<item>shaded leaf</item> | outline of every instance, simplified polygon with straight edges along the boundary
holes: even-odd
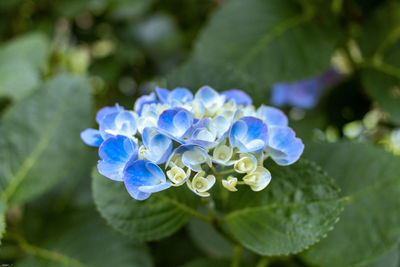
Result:
[[[334,178],[342,190],[345,207],[338,224],[328,237],[303,254],[303,258],[312,264],[326,266],[344,266],[369,263],[373,261],[382,255],[390,251],[400,241],[400,201],[399,197],[400,191],[400,158],[372,145],[346,142],[339,142],[331,144],[314,144],[307,147],[307,156],[321,164],[330,176]]]
[[[226,214],[222,218],[225,228],[245,247],[257,253],[264,255],[281,255],[299,252],[317,242],[332,229],[342,208],[340,203],[339,190],[330,178],[325,175],[321,168],[314,164],[303,160],[293,165],[284,167],[278,166],[270,161],[268,167],[272,175],[272,181],[267,188],[259,192],[253,192],[245,186],[235,193],[230,193],[219,201]]]
[[[40,68],[44,67],[45,63],[47,60],[49,49],[49,41],[42,33],[30,33],[12,40],[0,47],[0,96],[4,96],[16,99],[22,98],[33,90],[39,85],[40,79]]]
[[[29,256],[18,262],[17,266],[44,266],[48,267],[53,266],[122,266],[152,266],[151,258],[145,245],[129,240],[115,232],[107,226],[93,209],[84,209],[78,212],[72,212],[64,213],[63,216],[47,224],[42,225],[43,229],[41,231],[45,237],[39,247],[34,245],[29,252],[35,255]]]
[[[188,225],[189,234],[195,243],[205,252],[209,255],[213,257],[226,258],[231,258],[233,251],[233,247],[231,243],[227,240],[210,225],[197,219],[193,219]]]
[[[185,187],[174,188],[170,188],[162,192],[153,194],[149,199],[142,201],[138,201],[132,198],[127,192],[123,183],[119,182],[113,181],[98,174],[97,169],[92,172],[92,183],[94,199],[98,209],[102,215],[112,227],[126,235],[136,239],[149,241],[163,238],[172,234],[178,230],[191,219],[194,215],[198,214],[197,209],[198,197]]]
[[[79,137],[79,132],[89,124],[91,105],[88,85],[85,80],[68,76],[60,76],[44,84],[31,96],[18,102],[4,114],[0,127],[0,133],[2,137],[0,141],[0,191],[2,199],[7,203],[20,203],[30,200],[54,185],[69,173],[75,166],[75,162],[80,160],[80,156],[86,156],[80,153],[84,147]]]
[[[195,47],[195,55],[199,58],[229,66],[254,78],[262,84],[270,85],[275,82],[284,81],[292,81],[316,75],[326,70],[330,65],[330,59],[339,36],[337,24],[325,7],[320,5],[318,1],[274,0],[267,1],[261,0],[232,0],[223,5],[212,17],[208,25],[202,33]]]
[[[10,61],[8,59],[4,59],[0,57],[0,96],[18,99],[28,94],[38,86],[40,82],[40,78],[39,71],[25,61],[17,59]]]

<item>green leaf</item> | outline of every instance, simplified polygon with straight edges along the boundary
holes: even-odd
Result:
[[[127,192],[123,183],[114,181],[99,175],[96,169],[92,174],[93,181],[92,185],[94,199],[98,209],[102,215],[113,228],[135,239],[150,241],[160,239],[170,235],[178,230],[194,216],[204,217],[204,215],[199,214],[197,210],[197,206],[199,198],[184,186],[176,188],[171,188],[161,192],[152,195],[149,199],[142,201],[138,201],[132,198]]]
[[[268,167],[272,175],[272,180],[270,184],[265,190],[256,193],[245,187],[234,193],[229,193],[226,198],[219,201],[222,209],[226,211],[226,215],[222,219],[226,230],[232,234],[237,241],[250,250],[263,255],[282,255],[299,252],[317,242],[332,229],[342,208],[340,204],[339,191],[330,178],[325,175],[319,166],[303,160],[293,165],[284,167],[278,166],[270,161]]]
[[[7,203],[22,203],[37,196],[68,175],[70,171],[85,154],[81,152],[84,147],[79,137],[79,133],[90,123],[91,102],[88,83],[84,79],[67,76],[60,76],[44,84],[28,98],[19,101],[4,114],[0,126],[0,171],[0,196]]]
[[[42,226],[41,234],[45,236],[44,240],[40,242],[40,246],[30,244],[20,238],[19,244],[27,253],[31,255],[18,262],[17,266],[44,266],[48,267],[65,266],[75,266],[79,267],[88,266],[116,266],[120,267],[127,266],[152,266],[152,262],[148,250],[144,244],[131,241],[120,235],[108,227],[99,217],[93,209],[84,209],[78,212],[68,212],[57,218],[49,223]]]
[[[227,240],[219,233],[209,224],[201,221],[197,219],[193,219],[188,225],[189,234],[198,247],[202,249],[208,255],[212,257],[223,258],[230,258],[233,253],[233,247],[231,243]]]
[[[0,58],[9,60],[9,62],[18,59],[24,60],[34,67],[39,68],[44,66],[47,60],[49,53],[50,43],[47,37],[43,33],[37,32],[33,32],[21,36],[14,39],[4,44],[0,48]]]
[[[365,58],[365,68],[361,71],[363,83],[369,95],[380,104],[383,110],[389,113],[389,119],[400,126],[400,29],[400,3],[390,2],[376,10],[365,26],[364,31],[359,40],[360,47]]]
[[[235,69],[229,66],[222,64],[217,64],[208,62],[203,59],[193,57],[182,66],[167,76],[167,88],[185,87],[196,90],[206,84],[213,87],[217,90],[226,90],[234,88],[242,89],[248,92],[254,91],[255,83],[252,78],[240,72],[235,71]]]
[[[6,207],[5,203],[1,200],[0,201],[0,246],[1,244],[1,240],[5,232],[6,227],[5,216],[6,211]]]
[[[365,265],[365,267],[383,267],[381,266],[388,267],[399,267],[400,265],[400,255],[399,253],[400,251],[398,246],[397,245],[394,249],[385,255],[384,255],[372,263]]]
[[[22,98],[23,96],[27,95],[38,86],[40,82],[40,78],[39,71],[25,61],[23,60],[17,59],[10,61],[8,59],[4,59],[0,57],[0,96],[5,97],[16,99]]]
[[[333,231],[322,241],[303,254],[303,258],[314,265],[327,266],[344,266],[370,263],[391,250],[400,240],[400,158],[372,145],[346,142],[339,142],[331,144],[314,144],[307,147],[307,156],[321,164],[330,176],[334,178],[342,190],[345,208],[338,223]]]
[[[40,68],[43,68],[47,60],[49,47],[49,41],[43,34],[37,33],[30,33],[8,42],[0,48],[0,96],[11,97],[9,98],[19,99],[27,95],[39,85],[40,79]]]
[[[330,65],[330,60],[339,36],[336,22],[328,12],[325,6],[315,5],[320,1],[272,0],[231,0],[223,5],[212,17],[208,25],[202,33],[196,45],[195,50],[196,57],[209,61],[227,65],[254,78],[262,84],[270,85],[275,82],[286,81],[292,81],[319,74],[327,69]]]

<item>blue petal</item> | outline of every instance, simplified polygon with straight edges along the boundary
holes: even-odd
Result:
[[[139,192],[143,193],[148,194],[160,191],[166,189],[172,185],[167,181],[163,172],[157,165],[146,160],[137,160],[135,161],[129,161],[124,170],[124,182],[126,187],[128,191],[134,198],[138,199]]]
[[[100,132],[104,140],[109,137],[117,135],[124,135],[129,137],[135,135],[137,131],[137,126],[135,117],[132,112],[128,111],[120,111],[122,112],[117,112],[109,114],[104,118],[100,124]]]
[[[168,98],[169,102],[178,101],[182,103],[184,103],[191,102],[193,99],[193,95],[188,89],[184,88],[175,88],[170,94]]]
[[[196,98],[198,98],[204,102],[213,102],[217,97],[218,99],[219,95],[217,91],[208,86],[204,86],[200,88],[196,94]]]
[[[146,193],[153,193],[157,192],[162,191],[169,188],[172,184],[168,182],[166,182],[161,184],[150,186],[141,186],[140,185],[139,190]]]
[[[173,144],[171,140],[166,136],[157,132],[157,130],[153,128],[148,127],[143,130],[143,143],[146,148],[145,157],[149,160],[157,164],[161,164],[165,162],[172,152],[172,148]]]
[[[154,93],[150,93],[152,94],[142,96],[137,99],[134,106],[134,110],[139,114],[137,115],[141,115],[142,110],[144,105],[148,104],[157,103],[159,103],[158,102]]]
[[[114,107],[105,107],[101,109],[97,112],[96,119],[97,123],[100,124],[105,117],[110,114],[115,112],[119,112],[124,110],[125,109],[117,104],[116,103]]]
[[[276,108],[262,105],[258,108],[257,112],[257,116],[263,119],[263,120],[267,125],[268,127],[273,126],[288,126],[288,119],[286,115],[280,110]]]
[[[157,96],[162,103],[168,103],[168,96],[170,95],[170,91],[166,89],[158,87],[155,88],[155,89]]]
[[[170,161],[176,153],[178,155],[183,158],[182,159],[183,164],[189,168],[194,171],[201,171],[201,169],[196,165],[206,163],[210,166],[211,166],[211,159],[206,151],[201,147],[197,145],[190,144],[186,144],[180,146],[174,150],[167,161],[166,166],[168,166]],[[193,162],[189,157],[183,155],[183,154],[188,151],[196,151],[200,153],[204,158],[204,160],[200,161]]]
[[[129,183],[125,183],[125,186],[128,192],[134,199],[139,200],[144,200],[150,197],[151,194],[150,193],[146,193],[139,190],[138,187],[133,186]]]
[[[287,127],[271,127],[269,133],[269,142],[267,148],[267,152],[276,163],[280,165],[289,165],[297,161],[303,152],[304,146],[300,138],[296,138],[295,133],[291,128]]]
[[[181,108],[171,108],[173,109],[168,109],[163,112],[159,117],[157,125],[159,129],[163,130],[163,133],[167,133],[168,135],[179,139],[184,136],[187,130],[192,126],[193,122],[193,114],[186,110]]]
[[[229,140],[231,145],[239,148],[240,153],[254,152],[258,152],[264,148],[267,144],[268,140],[268,129],[265,123],[261,120],[257,118],[248,116],[250,117],[242,117],[232,125],[229,136]]]
[[[103,141],[103,139],[101,136],[99,131],[91,128],[89,128],[81,132],[80,136],[84,143],[88,144],[86,145],[97,147],[101,145]]]
[[[235,89],[231,89],[233,90],[223,91],[221,94],[225,96],[227,99],[228,100],[234,100],[234,102],[238,105],[242,105],[247,106],[252,104],[252,100],[251,97],[244,92],[240,90]]]
[[[118,136],[108,138],[108,139],[103,142],[99,149],[99,153],[100,159],[98,163],[98,169],[101,174],[113,180],[119,181],[123,181],[123,170],[127,162],[132,159],[136,159],[138,151],[135,142],[131,139],[125,136],[118,135]]]

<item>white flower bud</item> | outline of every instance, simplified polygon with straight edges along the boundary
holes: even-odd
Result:
[[[173,186],[179,186],[183,184],[187,180],[190,175],[191,172],[189,168],[188,167],[186,172],[181,168],[177,166],[175,166],[166,172],[168,178],[173,182]]]
[[[243,177],[243,179],[244,183],[249,185],[253,191],[260,191],[264,189],[269,183],[271,180],[271,176],[270,172],[265,168],[260,166],[258,167],[257,167],[255,171]]]
[[[237,191],[237,189],[236,187],[238,179],[236,177],[230,176],[225,180],[222,180],[222,185],[228,190],[233,192]]]
[[[191,180],[193,181],[188,180],[186,181],[188,188],[198,195],[203,197],[207,197],[211,195],[207,192],[213,185],[214,185],[216,180],[215,176],[211,175],[209,175],[206,177],[204,177],[205,171],[200,171],[202,172],[197,173],[193,179]]]
[[[250,173],[254,171],[257,167],[257,159],[251,154],[246,153],[244,154],[240,154],[240,159],[234,164],[234,168],[236,172],[241,173]]]

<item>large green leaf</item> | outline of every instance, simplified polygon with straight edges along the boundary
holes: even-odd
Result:
[[[20,203],[30,200],[52,186],[64,177],[68,176],[71,171],[76,166],[75,162],[80,161],[80,157],[85,156],[81,152],[84,147],[79,137],[80,131],[89,125],[91,105],[88,83],[84,79],[67,76],[60,76],[46,83],[32,95],[18,102],[3,115],[0,127],[0,195],[5,202]]]
[[[48,267],[65,266],[93,267],[114,266],[123,267],[138,266],[142,267],[152,266],[151,258],[145,245],[129,240],[110,229],[93,209],[84,209],[78,212],[66,212],[61,216],[50,222],[42,224],[41,235],[45,237],[39,242],[39,246],[25,243],[21,244],[23,249],[29,254],[34,254],[18,262],[17,266],[44,266]]]
[[[237,241],[247,248],[262,255],[282,255],[299,252],[317,242],[332,229],[342,208],[340,204],[339,191],[330,178],[325,175],[321,168],[314,164],[306,161],[300,161],[293,165],[285,167],[278,166],[270,161],[268,168],[272,175],[271,184],[261,192],[254,192],[246,187],[242,188],[236,193],[229,193],[225,199],[219,200],[222,209],[227,213],[221,219],[227,231],[231,233]]]
[[[11,61],[0,57],[0,96],[12,98],[17,99],[22,97],[28,94],[38,86],[40,82],[40,78],[39,71],[25,61],[26,60],[15,59]]]
[[[33,32],[18,37],[4,44],[0,48],[0,58],[7,58],[10,62],[16,59],[22,59],[37,68],[44,67],[49,53],[50,44],[48,38],[43,33],[37,32]]]
[[[212,62],[224,64],[255,78],[260,83],[270,85],[274,82],[285,81],[291,81],[319,74],[327,69],[330,65],[330,60],[338,38],[338,30],[336,22],[328,12],[326,6],[321,6],[319,1],[275,0],[231,0],[222,6],[212,17],[208,25],[202,33],[196,45],[195,52],[196,57]]]
[[[362,70],[362,77],[363,83],[369,95],[379,103],[383,110],[389,113],[391,120],[397,124],[400,124],[400,36],[399,32],[400,24],[400,3],[389,2],[381,8],[375,11],[374,15],[370,18],[365,26],[363,33],[359,41],[360,47],[364,55],[366,68]]]
[[[38,86],[40,79],[40,68],[43,68],[47,59],[49,47],[49,42],[45,35],[38,33],[30,33],[9,42],[0,47],[0,96],[4,96],[17,99],[21,98],[29,93]]]
[[[399,267],[400,265],[400,251],[398,246],[396,246],[393,250],[386,254],[381,257],[375,261],[371,263],[365,265],[365,267],[383,267],[381,266],[388,267]]]
[[[346,142],[339,142],[332,144],[316,144],[307,146],[307,156],[321,164],[330,176],[334,178],[342,190],[345,207],[340,220],[333,231],[323,240],[304,254],[304,259],[313,264],[324,266],[344,266],[360,264],[371,262],[390,250],[400,241],[400,159],[382,149],[371,145]]]
[[[169,235],[177,231],[195,215],[198,215],[197,209],[198,197],[194,194],[185,186],[175,188],[171,188],[165,191],[153,194],[149,199],[142,201],[138,201],[132,198],[126,190],[122,182],[113,181],[98,174],[97,170],[94,170],[92,175],[93,181],[93,191],[94,199],[98,209],[102,215],[112,227],[125,234],[133,238],[147,241],[160,239]]]

